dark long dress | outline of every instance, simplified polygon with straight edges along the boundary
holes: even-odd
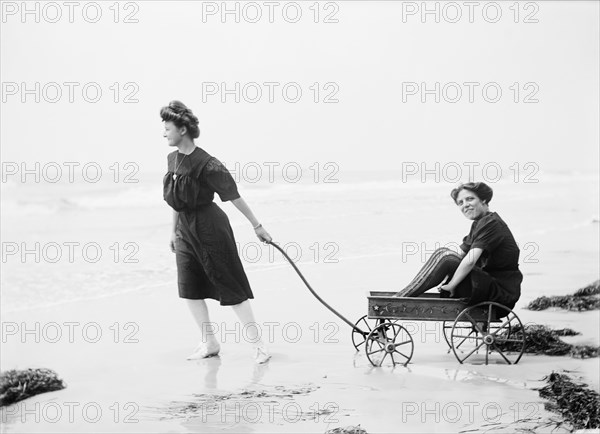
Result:
[[[234,305],[254,297],[237,251],[234,235],[227,216],[213,201],[215,191],[223,202],[240,198],[234,179],[221,162],[197,146],[188,156],[177,151],[168,154],[168,171],[163,179],[163,198],[178,214],[175,243],[179,297],[189,299],[203,299],[210,298],[220,301],[220,305]]]
[[[518,267],[518,260],[520,251],[511,232],[506,224],[496,212],[490,212],[473,222],[469,233],[464,239],[460,247],[465,253],[474,248],[481,248],[483,252],[476,265],[467,278],[471,281],[472,290],[471,295],[471,304],[486,300],[498,302],[512,309],[521,295],[521,285],[523,276]]]

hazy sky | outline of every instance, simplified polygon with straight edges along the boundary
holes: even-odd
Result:
[[[27,2],[30,13],[23,15],[22,2],[2,2],[1,57],[2,104],[1,123],[1,155],[3,162],[136,162],[143,171],[163,171],[169,150],[163,137],[159,109],[173,99],[180,99],[199,115],[202,135],[196,143],[225,162],[297,162],[301,164],[336,162],[341,169],[398,168],[402,162],[497,162],[505,168],[514,163],[536,162],[541,169],[597,169],[599,141],[599,2],[573,2],[479,2],[471,9],[464,3],[428,2],[431,13],[422,16],[422,2],[367,1],[307,2],[226,2],[231,13],[222,16],[223,2],[138,1],[119,4],[118,13],[112,2],[77,2],[71,11],[64,3]]]

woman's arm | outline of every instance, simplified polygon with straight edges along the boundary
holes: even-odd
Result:
[[[258,238],[262,241],[266,241],[268,242],[272,241],[272,238],[259,222],[248,205],[242,197],[231,200],[233,204],[249,221],[252,225]]]
[[[464,255],[462,260],[455,272],[450,282],[447,283],[440,286],[440,289],[449,291],[453,297],[456,286],[471,272],[471,271],[484,251],[480,248],[472,248]]]
[[[172,232],[175,233],[176,231],[178,220],[178,211],[173,210],[173,217]]]
[[[175,252],[175,245],[176,231],[178,220],[178,211],[173,210],[173,219],[171,236],[170,243],[170,247],[172,252]]]

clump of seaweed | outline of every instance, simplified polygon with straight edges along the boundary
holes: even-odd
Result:
[[[581,359],[587,358],[598,357],[600,353],[600,348],[598,347],[586,345],[577,346],[573,346],[571,350],[570,355],[575,358],[583,358]]]
[[[252,390],[246,389],[236,392],[221,394],[193,394],[194,399],[190,402],[173,401],[167,408],[149,408],[160,414],[160,420],[170,419],[204,417],[216,414],[215,410],[219,408],[224,411],[221,416],[226,418],[229,409],[235,414],[235,408],[247,402],[260,403],[264,402],[265,404],[275,402],[274,399],[293,401],[300,395],[308,395],[321,387],[312,384],[297,386],[270,386],[265,390]],[[300,412],[294,416],[301,420],[316,420],[319,416],[331,414],[334,410],[326,406],[313,411]],[[288,416],[280,410],[273,410],[273,416],[284,419]]]
[[[591,389],[585,384],[575,384],[568,375],[553,372],[544,378],[548,384],[538,390],[540,396],[552,402],[546,404],[546,409],[560,414],[564,417],[566,421],[573,425],[575,429],[594,429],[600,427],[600,396],[595,390]]]
[[[574,296],[578,297],[585,296],[596,295],[600,294],[600,280],[597,280],[597,281],[585,287],[578,290],[574,293]]]
[[[359,423],[359,425],[355,426],[340,427],[332,429],[326,431],[325,434],[367,434],[367,431],[365,429],[361,428]]]
[[[65,387],[62,379],[58,378],[58,375],[52,370],[44,368],[36,368],[38,369],[16,370],[11,370],[0,373],[0,406],[6,406],[38,394],[64,389]]]
[[[572,336],[580,334],[572,329],[567,328],[554,330],[544,325],[533,324],[529,324],[524,327],[525,337],[525,353],[541,354],[553,356],[569,355],[580,358],[594,357],[598,357],[600,348],[586,345],[582,346],[568,344],[560,339],[561,336]],[[523,336],[523,330],[520,325],[516,327],[502,332],[498,337],[496,344],[501,351],[520,351],[522,344],[519,342],[503,342],[503,339],[509,339],[518,336]]]
[[[562,329],[557,329],[551,330],[558,336],[573,336],[580,335],[580,333],[572,329],[568,328],[564,328]]]
[[[565,355],[569,353],[571,349],[571,345],[561,340],[558,334],[548,327],[543,325],[529,324],[524,327],[525,337],[525,352],[529,353],[551,355]],[[521,337],[524,333],[520,325],[516,327],[502,332],[496,344],[501,350],[512,351],[520,351],[522,344],[519,342],[503,342],[502,340],[517,336]]]
[[[539,297],[530,302],[526,309],[533,310],[544,310],[551,307],[557,307],[573,311],[584,311],[600,309],[600,280],[578,290],[573,295],[545,297],[547,296]]]

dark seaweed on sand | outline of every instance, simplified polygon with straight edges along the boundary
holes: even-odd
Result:
[[[584,311],[600,309],[600,280],[578,290],[572,295],[548,297],[544,296],[534,299],[526,308],[530,310],[543,310],[552,307],[557,307],[573,311]]]
[[[572,381],[569,376],[553,372],[544,378],[548,384],[539,390],[539,395],[551,401],[547,404],[545,409],[559,413],[570,423],[577,429],[594,429],[600,427],[600,396],[595,390],[588,388],[586,384],[577,384]]]
[[[578,345],[572,347],[570,355],[575,358],[587,358],[598,357],[600,353],[600,347],[593,346],[587,345]]]
[[[562,328],[564,329],[557,329],[551,330],[558,336],[573,336],[580,335],[580,333],[572,329],[566,328]]]
[[[581,358],[598,357],[599,352],[599,348],[585,345],[579,346],[569,344],[561,340],[559,336],[569,336],[578,335],[579,333],[571,329],[566,328],[554,330],[546,326],[535,324],[529,324],[525,326],[525,353],[541,354],[555,356],[568,355]],[[521,326],[510,329],[510,335],[506,332],[502,333],[496,343],[500,350],[505,351],[520,351],[522,345],[518,342],[502,342],[502,339],[512,336],[522,336]]]
[[[18,370],[11,370],[0,373],[0,406],[6,406],[38,394],[64,389],[65,385],[55,372],[49,369],[41,368],[36,369]]]
[[[340,427],[332,429],[326,431],[325,434],[368,434],[367,431],[360,427],[360,425],[355,426]]]
[[[256,404],[263,402],[268,403],[277,402],[273,399],[280,399],[294,401],[298,395],[308,395],[321,387],[313,384],[306,384],[297,386],[282,386],[284,385],[270,386],[263,390],[246,389],[236,392],[221,394],[193,394],[194,399],[191,401],[174,401],[166,408],[153,408],[161,414],[161,419],[195,418],[199,416],[206,417],[206,410],[215,408],[219,405],[224,406],[221,408],[232,408],[241,405],[245,402],[252,402]],[[334,411],[326,405],[324,408],[313,411],[301,411],[296,416],[300,420],[317,420],[320,416],[330,414]],[[285,412],[273,410],[273,415],[278,417],[278,420],[285,420]],[[225,416],[224,412],[221,416]]]
[[[579,297],[585,296],[596,295],[600,294],[600,280],[597,280],[597,281],[585,287],[578,290],[574,293],[574,296]]]

